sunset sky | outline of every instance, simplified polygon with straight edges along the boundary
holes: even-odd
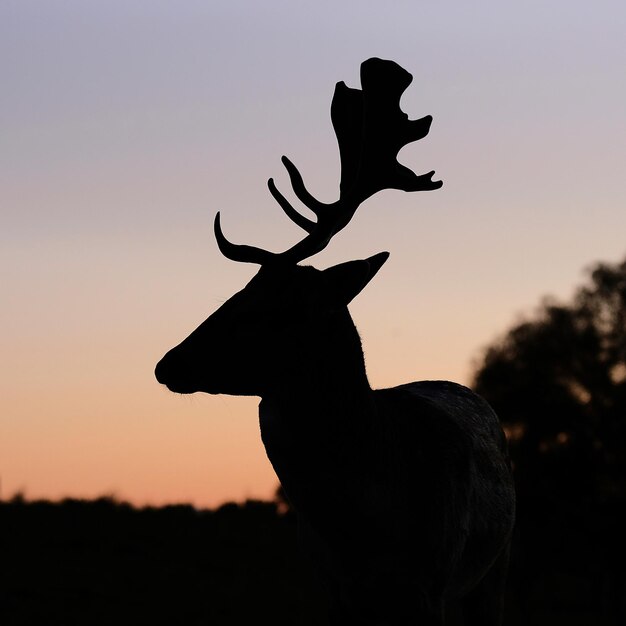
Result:
[[[350,225],[312,262],[317,268],[387,250],[391,259],[350,308],[362,337],[372,386],[388,386],[425,378],[444,378],[466,383],[483,348],[549,294],[567,299],[593,261],[618,261],[626,255],[626,4],[623,0],[498,2],[347,1],[125,0],[4,0],[0,5],[0,245],[2,285],[0,364],[0,473],[3,498],[23,489],[28,498],[113,494],[138,504],[181,501],[212,507],[226,500],[270,497],[278,484],[260,443],[256,398],[172,394],[157,383],[152,372],[158,359],[252,277],[256,267],[227,261],[217,250],[212,232],[213,215],[220,209],[225,233],[233,240],[282,251],[297,240],[302,232],[286,218],[265,188],[270,176],[288,197],[292,193],[279,157],[287,154],[300,169],[310,190],[325,202],[338,195],[339,158],[328,109],[337,80],[359,88],[359,63],[372,56],[395,60],[415,76],[401,103],[410,118],[434,115],[430,136],[402,151],[399,159],[420,174],[435,169],[445,186],[437,192],[410,194],[388,190],[365,202]]]

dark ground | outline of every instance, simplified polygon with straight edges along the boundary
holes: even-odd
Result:
[[[0,622],[3,626],[58,625],[224,625],[257,624],[317,626],[324,624],[324,597],[298,550],[294,516],[280,513],[275,502],[247,502],[241,505],[227,504],[214,511],[199,511],[185,505],[137,509],[108,498],[92,501],[28,502],[18,497],[0,504]],[[605,541],[619,531],[620,514],[601,511],[591,527],[553,528],[548,512],[538,529],[525,524],[524,532],[518,532],[509,588],[506,623],[512,626],[522,625],[615,626],[623,624],[624,578],[623,546]]]

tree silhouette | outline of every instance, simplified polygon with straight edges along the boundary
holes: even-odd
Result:
[[[589,591],[621,623],[625,616],[623,561],[626,551],[623,528],[626,523],[626,263],[598,263],[591,269],[588,280],[576,292],[570,303],[564,304],[546,298],[534,316],[516,325],[486,349],[474,375],[474,389],[491,403],[503,423],[509,439],[518,496],[518,575],[521,569],[529,582],[537,575],[537,563],[565,572],[577,571],[588,579],[595,577],[603,588]]]
[[[519,323],[487,349],[475,376],[474,386],[495,408],[507,429],[520,493],[528,491],[562,503],[572,502],[603,503],[626,497],[626,260],[618,264],[597,264],[590,273],[590,282],[578,289],[571,304],[566,305],[545,299],[534,319]]]

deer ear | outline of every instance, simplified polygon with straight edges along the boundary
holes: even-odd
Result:
[[[363,260],[354,260],[330,267],[322,272],[326,283],[327,292],[331,301],[340,306],[346,306],[356,297],[375,275],[389,257],[389,252],[382,252]]]

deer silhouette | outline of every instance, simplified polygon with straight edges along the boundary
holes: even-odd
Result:
[[[396,161],[400,148],[429,134],[431,116],[412,121],[400,110],[400,98],[413,77],[395,62],[372,58],[361,65],[362,91],[337,83],[330,113],[339,144],[341,164],[340,200],[323,205],[308,192],[296,167],[283,156],[295,195],[316,216],[315,222],[299,214],[269,179],[268,189],[289,217],[308,233],[302,240],[280,254],[226,240],[217,213],[214,232],[221,252],[231,260],[260,264],[260,270],[243,290],[234,295],[156,365],[156,378],[174,392],[260,396],[260,429],[267,454],[299,519],[302,541],[318,568],[330,595],[330,623],[369,625],[444,624],[446,606],[460,600],[467,625],[501,625],[504,589],[515,502],[506,442],[495,413],[486,402],[464,386],[445,381],[414,382],[388,389],[372,390],[368,382],[360,339],[347,307],[387,260],[387,252],[320,270],[297,263],[321,251],[338,231],[347,225],[360,203],[381,189],[393,188],[406,191],[435,190],[443,184],[432,180],[433,172],[419,176]]]

